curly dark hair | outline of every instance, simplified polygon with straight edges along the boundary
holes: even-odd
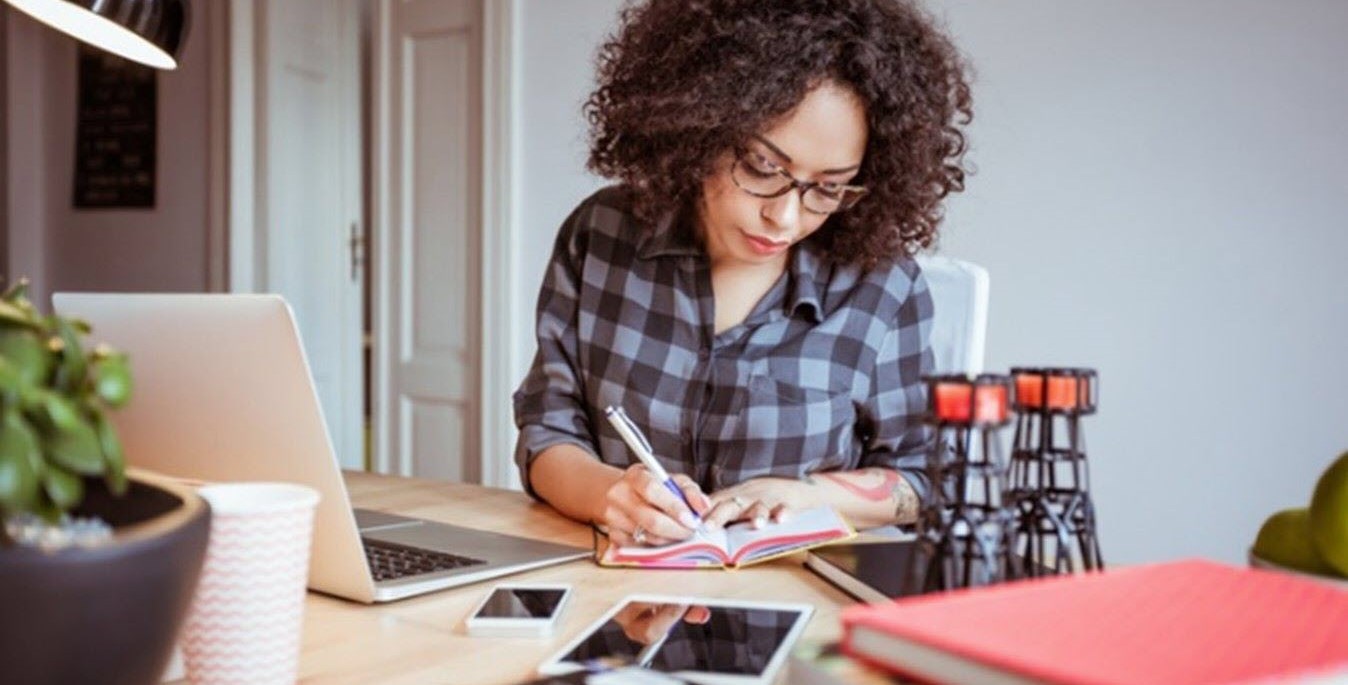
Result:
[[[636,216],[649,222],[694,200],[719,159],[790,113],[815,86],[831,80],[851,89],[865,106],[869,135],[864,161],[854,183],[866,184],[870,191],[856,207],[833,216],[814,236],[831,260],[870,268],[933,246],[943,214],[942,199],[964,188],[966,139],[961,129],[973,119],[965,60],[932,18],[909,0],[650,0],[623,7],[618,31],[604,43],[597,57],[598,86],[583,107],[591,129],[588,169],[631,188]]]

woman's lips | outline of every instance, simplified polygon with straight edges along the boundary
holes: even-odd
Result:
[[[771,255],[779,253],[790,246],[790,241],[774,241],[754,235],[742,230],[747,243],[754,252],[760,255]]]

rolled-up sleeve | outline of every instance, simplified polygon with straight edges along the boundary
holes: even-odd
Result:
[[[537,352],[528,373],[513,396],[514,419],[519,433],[514,455],[526,492],[537,498],[529,478],[529,469],[533,460],[546,448],[560,444],[573,444],[593,455],[597,452],[589,415],[585,408],[583,379],[578,365],[577,309],[584,253],[581,223],[588,213],[589,203],[583,203],[566,221],[559,232],[543,281],[536,310]]]
[[[925,464],[933,433],[923,420],[927,404],[926,387],[921,378],[933,372],[934,360],[930,345],[933,302],[924,277],[917,270],[910,293],[898,308],[895,327],[886,333],[877,356],[871,394],[860,407],[861,419],[867,435],[860,466],[893,468],[900,472],[923,500],[927,498],[929,487]]]

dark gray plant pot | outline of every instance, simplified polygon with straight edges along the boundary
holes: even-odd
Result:
[[[8,685],[71,684],[141,685],[158,682],[168,661],[198,581],[209,533],[209,507],[190,488],[146,474],[134,473],[129,491],[124,498],[111,497],[98,481],[88,480],[89,492],[78,513],[98,515],[116,528],[115,542],[96,549],[68,549],[53,553],[27,548],[0,548],[0,680]]]

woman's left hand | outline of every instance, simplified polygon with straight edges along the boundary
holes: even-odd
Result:
[[[780,522],[788,518],[790,511],[804,509],[814,504],[810,485],[798,480],[773,477],[763,477],[748,480],[715,492],[710,495],[712,506],[703,518],[708,525],[720,527],[735,521],[749,521],[754,528],[760,528],[770,522]]]

